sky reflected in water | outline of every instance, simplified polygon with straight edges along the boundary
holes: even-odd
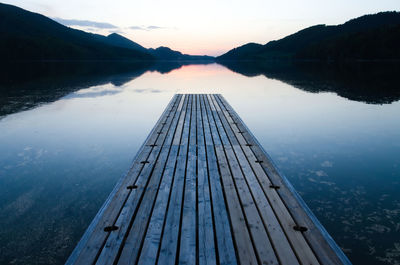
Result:
[[[165,74],[155,71],[148,71],[131,80],[121,76],[115,76],[113,84],[109,82],[73,90],[55,101],[39,105],[31,109],[1,116],[0,121],[0,218],[1,264],[62,264],[68,256],[117,181],[128,169],[135,154],[168,103],[175,93],[220,93],[226,98],[302,196],[318,218],[349,257],[354,264],[399,264],[400,256],[400,128],[400,102],[396,100],[389,104],[368,104],[344,98],[333,92],[309,93],[285,82],[260,75],[251,77],[236,73],[219,64],[182,66]]]

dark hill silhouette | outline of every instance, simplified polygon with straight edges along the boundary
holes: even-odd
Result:
[[[89,33],[64,26],[53,20],[42,15],[35,13],[10,5],[0,3],[0,34],[1,38],[0,47],[0,55],[3,61],[23,60],[27,61],[32,60],[163,60],[186,61],[213,61],[215,57],[205,56],[195,56],[183,54],[165,47],[160,47],[156,49],[148,49],[135,42],[116,33],[113,33],[107,36]]]
[[[3,61],[8,60],[122,60],[150,60],[154,58],[147,53],[131,49],[124,48],[108,44],[112,41],[107,37],[96,34],[92,34],[66,27],[42,15],[30,12],[11,5],[0,4],[0,33],[1,37],[0,48],[0,55]]]
[[[162,46],[155,49],[151,48],[147,49],[139,44],[135,42],[116,33],[111,33],[113,34],[108,35],[104,41],[108,44],[119,47],[136,50],[150,54],[157,60],[170,61],[202,61],[207,62],[212,61],[216,58],[210,56],[200,55],[194,55],[182,54],[181,52],[173,50],[167,47]]]
[[[400,12],[382,12],[374,15],[366,15],[349,21],[341,25],[334,26],[318,25],[307,28],[279,40],[269,42],[265,45],[250,43],[234,49],[217,58],[217,60],[263,60],[286,59],[313,60],[387,60],[400,59],[400,17]]]
[[[210,61],[214,60],[214,57],[208,56],[192,55],[182,54],[181,52],[172,50],[171,48],[161,46],[155,49],[148,49],[148,52],[152,55],[157,59],[161,60],[180,61]]]
[[[147,49],[137,43],[134,42],[129,39],[122,36],[116,33],[111,33],[113,34],[108,35],[105,41],[108,44],[124,48],[131,49],[147,53],[152,55],[155,59],[159,60],[168,61],[205,61],[207,62],[212,61],[216,58],[210,56],[198,55],[194,55],[182,54],[181,52],[173,50],[167,47],[162,46],[155,49],[151,48]]]
[[[139,44],[135,42],[116,33],[109,34],[106,38],[105,42],[108,44],[119,47],[124,48],[136,50],[141,52],[148,53],[148,50]]]

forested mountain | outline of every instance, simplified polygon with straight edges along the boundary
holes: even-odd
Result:
[[[219,60],[262,60],[287,59],[310,60],[387,60],[400,59],[400,12],[382,12],[377,14],[363,16],[349,21],[343,24],[335,26],[318,25],[307,28],[279,40],[269,42],[265,45],[250,43],[234,49],[217,58]]]
[[[123,60],[152,60],[154,57],[146,52],[113,45],[112,40],[105,36],[89,33],[64,26],[42,15],[30,12],[11,5],[0,4],[0,55],[3,61],[8,60]]]
[[[135,42],[116,33],[113,33],[107,36],[89,33],[67,27],[45,16],[35,13],[10,5],[0,3],[0,54],[2,61],[56,60],[147,60],[145,61],[158,60],[188,61],[192,60],[199,61],[211,61],[215,58],[208,56],[195,56],[184,54],[166,47],[161,47],[154,49],[148,49]]]

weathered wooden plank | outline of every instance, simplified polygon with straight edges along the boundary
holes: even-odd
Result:
[[[171,144],[174,136],[176,133],[178,121],[183,115],[182,111],[179,116],[175,117],[174,121],[171,125],[171,130],[169,131],[165,141],[162,146],[161,154],[158,159],[150,181],[147,187],[140,206],[131,226],[130,230],[125,242],[123,248],[119,253],[121,253],[117,263],[122,264],[135,264],[139,257],[142,246],[142,243],[150,221],[156,201],[156,197],[158,197],[161,183],[165,175],[165,169],[167,168],[168,162],[173,164],[175,164],[176,154]]]
[[[264,226],[267,230],[273,246],[281,264],[299,264],[294,251],[291,246],[285,234],[282,229],[278,219],[271,207],[271,205],[264,193],[263,190],[259,184],[256,176],[252,169],[246,156],[242,149],[248,147],[246,145],[242,146],[231,144],[234,151],[249,189],[250,193],[263,220]],[[241,136],[237,128],[231,129],[232,120],[226,111],[223,111],[215,98],[213,98],[213,102],[215,105],[225,130],[232,137],[239,138],[234,142],[238,143]],[[259,166],[255,159],[251,160],[252,165]],[[290,227],[289,233],[295,233],[292,227]],[[303,260],[307,264],[311,264],[307,260]]]
[[[241,135],[245,140],[247,146],[252,152],[247,152],[249,157],[251,157],[250,161],[254,160],[263,162],[258,164],[269,178],[271,185],[280,187],[276,191],[293,218],[294,225],[307,228],[308,230],[302,233],[318,260],[322,264],[351,264],[347,258],[337,246],[335,242],[331,239],[329,235],[314,216],[287,180],[279,174],[272,162],[253,135],[249,131],[240,118],[222,96],[217,96],[229,113],[234,125],[238,128],[239,131],[245,131]]]
[[[182,97],[181,95],[175,95],[145,141],[126,176],[119,181],[100,211],[96,216],[78,245],[65,264],[89,264],[94,262],[97,257],[99,252],[103,246],[105,241],[109,235],[109,233],[103,231],[105,227],[114,225],[117,218],[131,191],[132,190],[126,188],[126,187],[135,183],[140,173],[146,164],[141,164],[141,161],[148,161],[151,152],[154,152],[152,144],[159,136],[156,132],[168,124],[167,113],[175,112]]]
[[[122,211],[115,224],[119,229],[111,232],[95,264],[109,264],[117,260],[121,250],[125,243],[126,238],[129,234],[129,231],[132,230],[132,224],[140,223],[140,227],[134,224],[132,233],[133,233],[140,238],[139,234],[136,230],[142,231],[144,226],[148,223],[143,220],[147,220],[156,193],[158,189],[159,180],[168,156],[170,143],[167,143],[167,146],[163,146],[165,140],[167,135],[174,135],[179,115],[174,115],[180,112],[176,112],[167,119],[172,120],[172,122],[167,122],[168,126],[163,135],[158,138],[164,138],[160,145],[155,146],[155,150],[161,149],[160,151],[154,153],[154,158],[147,161],[149,166],[144,168],[136,184],[137,188],[132,190]],[[138,248],[131,249],[132,256],[137,255]],[[139,221],[135,218],[139,211]]]
[[[96,264],[110,264],[117,260],[121,264],[134,264],[138,256],[143,236],[146,231],[147,225],[150,218],[152,209],[159,186],[161,178],[169,152],[170,146],[163,146],[159,157],[158,158],[150,179],[143,196],[140,205],[137,209],[133,217],[129,216],[130,220],[128,228],[123,234],[117,235],[117,233],[111,234]],[[123,254],[118,258],[120,251]]]
[[[184,125],[183,127],[183,125],[185,121],[185,117],[184,119],[180,120],[178,126],[177,125],[177,130],[173,140],[173,145],[179,145],[181,142],[182,133]],[[188,103],[184,105],[179,104],[178,109],[178,111],[184,111],[186,114],[187,112]],[[185,95],[183,96],[187,98],[187,102],[189,102],[189,96],[187,95]]]
[[[210,187],[210,197],[212,204],[212,209],[214,225],[216,251],[218,258],[219,264],[237,264],[236,253],[233,240],[232,230],[230,222],[221,182],[221,177],[218,169],[217,158],[215,153],[214,144],[215,143],[212,136],[210,126],[210,122],[208,118],[206,107],[206,97],[202,94],[200,98],[201,102],[201,110],[203,122],[204,135],[206,154],[208,180]],[[216,143],[220,142],[218,137],[216,137]]]
[[[173,175],[175,167],[179,146],[173,145],[172,144],[170,153],[165,170],[163,176],[162,182],[160,185],[156,201],[154,208],[143,244],[143,246],[140,252],[140,256],[137,264],[145,265],[143,264],[151,265],[155,264],[158,254],[159,249],[161,242],[162,231],[165,218],[168,208],[168,203],[172,188],[173,179]],[[125,255],[131,255],[130,249],[126,246],[125,246],[121,254],[120,261],[126,260]],[[135,241],[134,236],[132,236],[132,240],[128,239],[134,243]],[[124,264],[121,261],[120,264]]]
[[[123,208],[114,225],[118,228],[116,231],[111,231],[109,237],[108,237],[103,249],[101,249],[100,254],[100,260],[96,260],[96,264],[103,264],[110,259],[115,258],[126,233],[129,228],[129,224],[136,210],[140,203],[140,199],[144,192],[148,183],[149,177],[156,163],[158,155],[162,148],[158,146],[154,148],[155,152],[152,152],[149,158],[150,163],[146,164],[143,170],[140,174],[135,184],[137,188],[132,190]]]
[[[246,182],[239,163],[230,143],[229,137],[223,127],[217,111],[217,107],[214,103],[211,95],[208,95],[209,103],[213,105],[216,110],[213,113],[214,120],[216,123],[218,132],[221,138],[226,138],[228,142],[223,141],[224,143],[223,147],[231,174],[233,179],[233,183],[236,188],[240,203],[244,212],[246,221],[247,221],[258,259],[263,264],[279,264],[278,260],[275,254],[268,235],[251,194],[251,192]]]
[[[182,135],[180,142],[174,142],[174,144],[180,144],[180,146],[174,179],[173,187],[166,219],[164,227],[160,250],[158,260],[158,264],[175,264],[177,254],[181,222],[182,206],[183,200],[187,157],[188,151],[188,143],[190,123],[192,103],[192,98],[189,96],[189,103],[187,107]]]
[[[226,157],[225,156],[223,145],[215,145],[215,142],[221,142],[221,141],[212,112],[211,104],[209,104],[208,98],[205,98],[206,109],[212,137],[214,142],[214,146],[219,170],[222,182],[225,200],[227,204],[230,219],[232,226],[234,240],[238,257],[241,264],[258,264],[257,256],[254,250],[253,242],[246,223],[246,218],[242,210],[241,204],[239,200]]]
[[[206,152],[203,121],[202,114],[202,109],[201,96],[197,95],[196,117],[197,121],[197,131],[198,159],[197,164],[198,172],[197,185],[198,201],[197,199],[198,214],[197,218],[198,222],[197,226],[198,228],[198,260],[199,265],[216,265],[217,263],[216,249],[214,237],[215,229],[212,213],[211,196],[208,171]],[[232,249],[233,251],[233,244]]]
[[[191,118],[190,125],[188,155],[186,168],[184,198],[182,212],[182,222],[180,235],[179,264],[196,264],[197,233],[196,228],[197,210],[196,202],[197,200],[197,188],[196,184],[197,180],[196,172],[197,162],[197,123],[197,118],[196,107],[197,101],[195,96],[191,94],[192,100]]]
[[[168,161],[163,176],[162,182],[159,189],[156,201],[144,241],[138,262],[138,264],[154,264],[156,262],[161,241],[163,226],[168,208],[169,197],[171,196],[172,184],[174,180],[173,176],[175,169],[177,157],[179,149],[179,145],[172,145]],[[187,96],[185,101],[178,124],[183,127],[187,102]],[[129,254],[129,249],[127,249],[122,252],[121,256],[126,255],[125,251]],[[177,135],[177,131],[182,131],[177,129],[174,135]]]
[[[121,179],[70,257],[67,264],[236,264],[351,264],[285,178],[281,176],[268,156],[248,129],[221,95],[175,95],[142,147],[126,177]],[[309,230],[300,232],[293,228],[305,226]]]
[[[149,145],[153,145],[161,138],[158,132],[164,130],[162,129],[168,128],[169,124],[172,120],[173,117],[177,111],[181,111],[181,105],[183,104],[184,96],[185,95],[177,95],[177,96],[175,100],[172,105],[168,107],[164,113],[162,114],[163,119],[162,120],[156,128],[156,129],[151,135],[148,140],[146,144]]]

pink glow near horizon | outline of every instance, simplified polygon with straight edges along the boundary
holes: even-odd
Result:
[[[198,1],[176,0],[163,1],[157,0],[116,0],[112,1],[102,0],[89,0],[85,1],[77,0],[4,0],[2,1],[53,18],[73,19],[79,22],[85,20],[113,24],[115,28],[83,27],[78,28],[88,31],[101,34],[118,33],[138,43],[146,48],[164,46],[189,54],[208,55],[219,55],[233,48],[249,42],[254,42],[264,44],[269,41],[281,38],[306,27],[318,24],[341,24],[348,20],[362,15],[391,10],[400,10],[398,0],[356,0],[352,1],[344,0],[331,1],[309,0],[300,1],[292,0],[275,1],[271,0],[221,0],[217,1],[209,0]]]

